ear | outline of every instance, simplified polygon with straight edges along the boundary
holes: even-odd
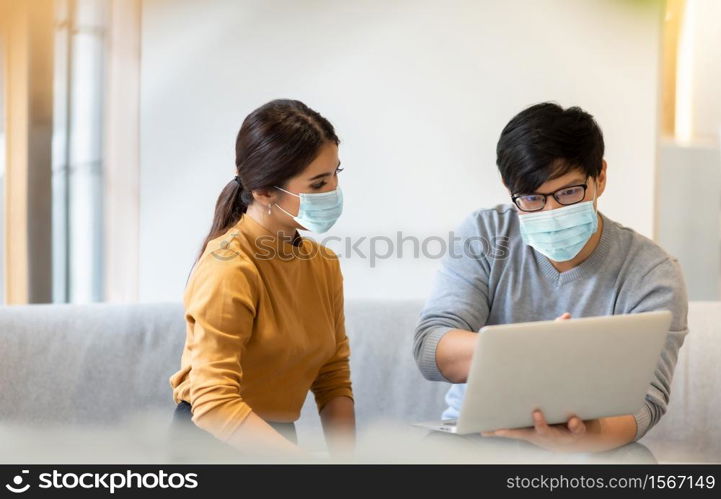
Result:
[[[502,177],[501,176],[501,181],[505,189],[507,190],[509,197],[513,195],[513,194],[509,188],[506,184]]]
[[[597,186],[597,193],[596,198],[598,199],[603,193],[605,189],[607,176],[607,163],[604,158],[602,161],[602,168],[600,173],[596,180]]]
[[[263,206],[267,206],[276,202],[277,196],[276,190],[271,188],[266,188],[264,189],[256,189],[252,191],[252,194],[254,201]]]

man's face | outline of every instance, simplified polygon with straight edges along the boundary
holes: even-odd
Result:
[[[564,207],[564,204],[558,202],[552,194],[556,192],[558,197],[563,200],[565,196],[576,203],[594,200],[595,195],[594,207],[596,207],[596,202],[603,192],[605,188],[606,174],[606,163],[604,159],[601,172],[596,179],[586,176],[585,172],[579,169],[575,169],[559,177],[546,181],[533,192],[529,193],[510,193],[511,195],[516,194],[547,194],[546,201],[542,209],[534,212],[551,210]],[[578,186],[586,183],[585,195],[578,201],[573,196],[573,190],[572,186]],[[519,215],[523,215],[529,212],[523,211],[516,206]],[[529,202],[534,201],[533,197],[528,197]],[[532,207],[532,202],[527,205]],[[539,201],[542,202],[542,196]],[[534,199],[538,200],[538,196]]]

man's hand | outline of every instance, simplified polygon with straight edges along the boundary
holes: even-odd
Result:
[[[490,432],[482,432],[482,436],[494,436],[524,440],[550,450],[572,452],[583,450],[584,443],[587,439],[583,438],[588,430],[597,431],[599,424],[598,420],[584,421],[574,415],[564,424],[548,425],[541,410],[535,410],[532,415],[534,424],[533,428],[511,429],[503,429]],[[571,314],[567,312],[556,318],[556,322],[571,319]]]
[[[534,426],[530,428],[512,429],[504,429],[488,432],[482,432],[482,436],[494,436],[527,441],[542,448],[558,452],[581,452],[593,450],[592,438],[599,434],[601,425],[598,419],[583,421],[575,416],[570,417],[566,424],[560,424],[548,425],[541,410],[535,410],[532,415]]]
[[[541,410],[535,410],[532,415],[534,424],[533,428],[509,429],[504,429],[488,432],[482,432],[482,436],[494,436],[527,441],[542,448],[558,452],[597,452],[609,450],[630,443],[634,438],[636,431],[636,425],[635,418],[631,415],[627,415],[588,420],[584,421],[575,416],[570,417],[566,424],[548,425]],[[556,319],[557,321],[571,319],[570,313],[564,313]]]
[[[571,319],[571,314],[567,312],[563,314],[554,320],[559,321]]]

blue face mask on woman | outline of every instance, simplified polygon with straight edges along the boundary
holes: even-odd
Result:
[[[597,212],[594,206],[595,196],[594,192],[594,201],[587,201],[551,210],[519,215],[520,229],[521,235],[525,244],[529,245],[553,261],[562,262],[573,259],[581,250],[598,228],[598,219]]]
[[[293,215],[285,210],[276,203],[275,206],[292,218],[304,228],[312,232],[321,233],[325,232],[331,228],[341,215],[343,207],[343,198],[342,193],[339,187],[335,190],[321,193],[304,193],[296,194],[276,186],[277,189],[300,198],[299,210],[297,215]]]

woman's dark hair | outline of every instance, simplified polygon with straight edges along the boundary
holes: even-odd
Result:
[[[592,116],[578,107],[563,108],[555,103],[546,102],[529,107],[513,117],[502,131],[497,146],[497,163],[503,182],[512,193],[531,193],[546,181],[559,177],[575,169],[579,169],[591,177],[596,177],[601,173],[604,150],[604,142],[601,130]]]
[[[280,99],[269,102],[250,113],[243,122],[237,135],[235,160],[237,179],[233,178],[224,188],[218,198],[210,231],[202,245],[198,258],[202,255],[209,241],[220,235],[239,220],[253,201],[251,190],[284,186],[289,179],[303,171],[317,156],[322,145],[329,142],[336,144],[340,142],[330,122],[320,114],[297,100]]]

